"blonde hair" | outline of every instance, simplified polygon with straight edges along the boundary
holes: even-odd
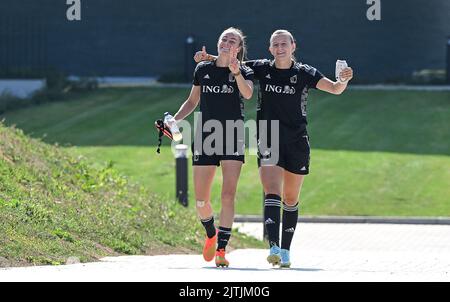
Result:
[[[273,32],[270,38],[270,39],[269,43],[271,44],[273,40],[274,37],[278,35],[286,35],[290,37],[291,43],[295,43],[296,42],[293,36],[289,31],[282,29],[281,29]]]
[[[288,31],[283,29],[279,29],[279,30],[274,31],[271,36],[269,42],[271,46],[273,40],[275,36],[281,35],[285,35],[289,37],[292,44],[296,43],[296,42],[292,34]],[[295,51],[295,48],[294,51],[291,56],[294,61],[297,61],[294,55]]]
[[[242,62],[246,56],[247,49],[246,42],[246,38],[241,30],[237,28],[233,27],[229,27],[223,31],[219,38],[219,40],[227,33],[232,33],[238,36],[240,40],[239,47],[242,47],[237,55],[238,60]]]

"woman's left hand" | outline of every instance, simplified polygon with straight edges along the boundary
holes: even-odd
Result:
[[[229,67],[230,71],[234,74],[236,74],[240,72],[240,63],[238,59],[237,58],[238,49],[236,48],[230,50],[230,60]]]

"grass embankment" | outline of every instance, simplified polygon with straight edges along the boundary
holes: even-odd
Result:
[[[150,189],[138,184],[134,183],[110,166],[100,164],[96,165],[81,157],[72,156],[62,148],[46,144],[38,140],[29,138],[20,130],[9,128],[0,123],[0,248],[1,266],[43,264],[63,264],[69,256],[78,257],[82,262],[93,261],[107,255],[138,254],[201,253],[204,232],[193,210],[184,208],[176,203],[173,199],[157,197]],[[262,247],[262,243],[235,232],[230,243],[231,247]]]

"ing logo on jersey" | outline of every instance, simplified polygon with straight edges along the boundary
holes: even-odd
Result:
[[[266,84],[265,91],[268,92],[274,92],[280,94],[295,94],[296,91],[294,87],[286,85],[284,87],[282,86],[273,85],[269,84]]]
[[[235,78],[233,74],[231,73],[229,73],[229,82],[235,82]]]
[[[234,88],[225,84],[221,86],[207,86],[209,85],[202,86],[202,93],[210,93],[221,94],[226,93],[230,94],[234,92]]]

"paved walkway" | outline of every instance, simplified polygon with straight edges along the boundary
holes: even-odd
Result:
[[[0,269],[0,281],[143,281],[170,282],[222,281],[226,280],[238,282],[271,281],[412,281],[450,281],[450,225],[352,224],[310,223],[299,223],[293,242],[291,251],[292,268],[288,270],[273,268],[266,263],[267,251],[255,249],[235,250],[228,255],[232,267],[225,269],[216,269],[213,263],[205,263],[200,255],[135,256],[107,257],[96,263],[18,268],[8,268]],[[235,223],[241,231],[262,238],[262,223]]]

